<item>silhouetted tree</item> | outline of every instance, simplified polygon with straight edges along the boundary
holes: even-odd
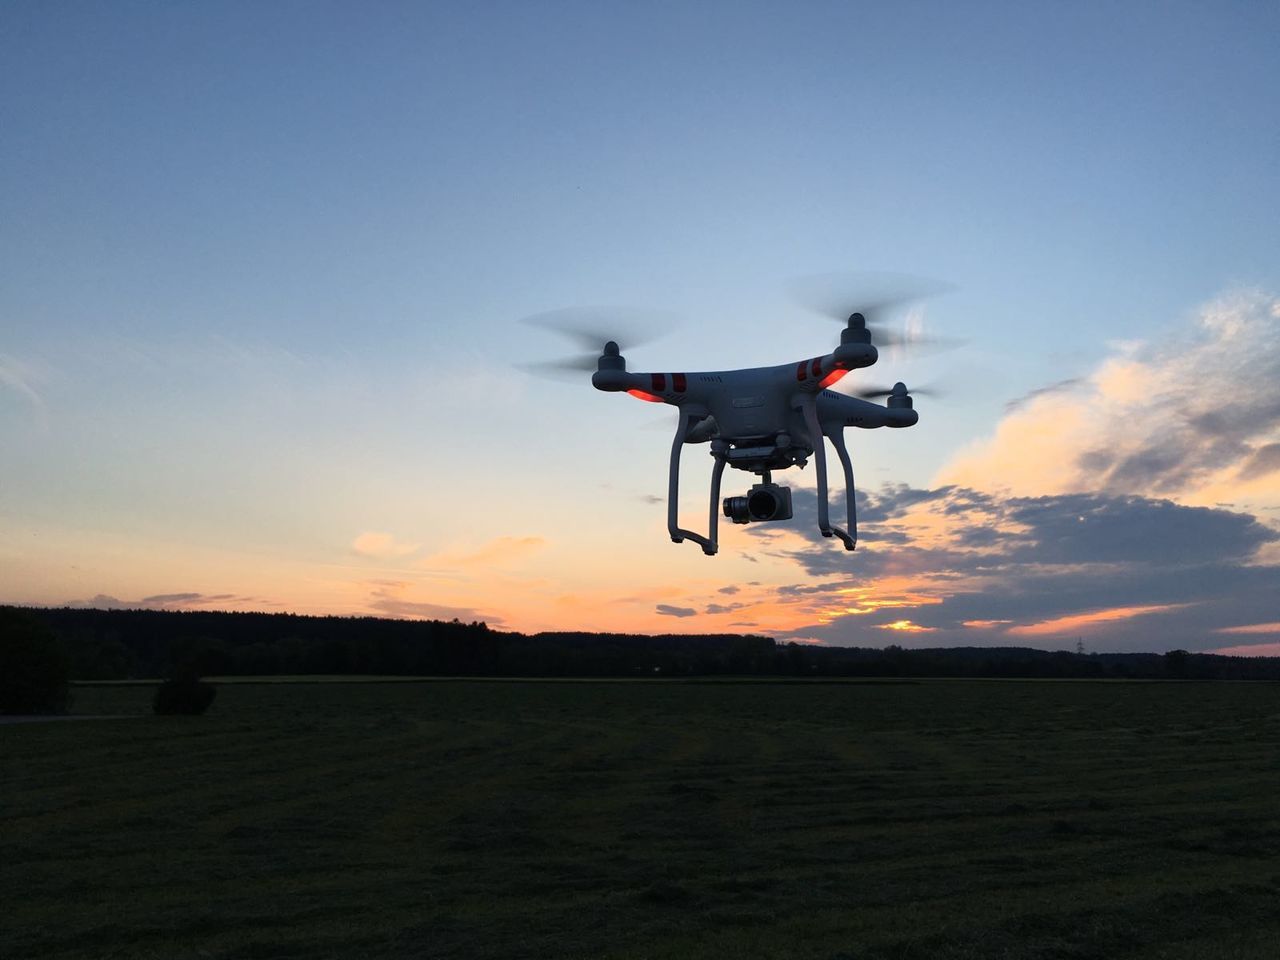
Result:
[[[1176,649],[1164,653],[1164,663],[1167,674],[1172,678],[1181,679],[1186,677],[1190,658],[1188,651],[1180,649]]]
[[[29,613],[12,607],[0,607],[0,714],[64,713],[68,704],[68,661],[51,629]]]
[[[1053,652],[1024,648],[850,648],[781,644],[768,637],[733,635],[633,635],[575,632],[527,635],[490,630],[484,623],[391,620],[368,617],[317,617],[282,614],[193,611],[62,609],[28,609],[27,613],[50,626],[73,658],[73,679],[114,679],[175,676],[185,668],[199,676],[275,674],[354,674],[488,676],[589,676],[671,677],[742,675],[838,676],[1174,678],[1216,680],[1280,680],[1280,658],[1236,658],[1172,651],[1170,655]]]

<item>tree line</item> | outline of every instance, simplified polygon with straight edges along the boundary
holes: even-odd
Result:
[[[941,677],[1254,680],[1280,680],[1280,658],[1239,658],[1172,650],[1166,653],[1090,654],[1022,648],[938,648],[930,649],[817,647],[749,635],[633,635],[581,632],[525,634],[492,630],[484,623],[397,620],[368,617],[305,616],[285,613],[195,612],[25,607],[13,622],[41,622],[56,639],[73,680],[116,680],[180,676],[339,675],[550,677],[691,677],[716,676],[861,677]]]

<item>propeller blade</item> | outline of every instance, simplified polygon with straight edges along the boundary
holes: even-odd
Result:
[[[873,399],[895,395],[895,388],[869,387],[864,389],[848,392],[849,396],[865,399]],[[938,397],[942,394],[935,388],[926,386],[919,388],[910,388],[905,391],[905,395]]]
[[[597,371],[599,353],[570,356],[548,360],[517,363],[516,367],[524,372],[539,376],[582,381],[584,375]]]
[[[679,319],[675,314],[654,310],[612,306],[572,307],[540,313],[525,318],[520,322],[555,333],[572,341],[585,351],[594,351],[597,356],[609,340],[617,342],[623,351],[652,342],[674,329]]]
[[[834,272],[797,278],[788,285],[793,301],[806,308],[844,324],[852,312],[861,312],[869,323],[883,322],[888,314],[916,302],[953,290],[953,286],[943,282],[905,274],[874,272]]]
[[[949,283],[903,274],[851,272],[813,275],[795,280],[789,286],[792,299],[804,308],[841,323],[847,323],[852,313],[862,313],[873,342],[878,347],[899,349],[924,348],[945,349],[964,345],[964,340],[931,335],[924,331],[918,307],[920,301],[955,289]]]
[[[872,343],[878,347],[896,349],[928,348],[932,350],[953,349],[963,346],[968,342],[961,338],[944,337],[928,334],[918,329],[913,329],[909,322],[905,329],[883,325],[867,323],[867,327],[872,337]]]

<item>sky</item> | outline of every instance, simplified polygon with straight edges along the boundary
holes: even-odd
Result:
[[[1050,649],[1280,651],[1280,60],[1274,53],[1280,9],[1261,3],[228,3],[210,4],[9,2],[0,15],[0,602],[480,619],[499,629],[765,633],[786,640],[868,646],[1026,645]],[[718,557],[667,538],[663,497],[674,410],[527,374],[519,365],[563,354],[566,346],[521,318],[560,307],[608,304],[657,309],[681,318],[663,339],[627,352],[631,370],[717,370],[795,362],[834,348],[840,328],[794,302],[795,278],[831,271],[899,271],[951,284],[916,319],[965,345],[947,352],[883,358],[848,384],[937,383],[910,430],[847,431],[858,477],[862,540],[852,555],[817,534],[812,470],[774,475],[795,488],[794,522],[723,527]],[[684,523],[702,529],[711,463],[706,446],[689,446],[681,491]],[[752,477],[730,471],[724,495],[744,492]]]

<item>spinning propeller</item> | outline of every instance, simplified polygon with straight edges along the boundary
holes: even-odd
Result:
[[[871,387],[853,391],[847,391],[848,395],[867,400],[885,397],[899,397],[911,395],[932,396],[937,397],[941,394],[935,387],[928,387],[908,389],[905,384],[900,381],[891,388]]]
[[[954,289],[949,284],[903,274],[875,273],[832,273],[801,278],[789,285],[792,298],[802,307],[855,329],[865,327],[877,347],[907,350],[918,348],[947,349],[963,345],[963,340],[933,336],[924,331],[919,305],[921,301]]]
[[[522,319],[523,323],[556,333],[578,345],[579,352],[549,360],[524,363],[517,366],[531,373],[562,377],[567,375],[595,372],[603,348],[606,353],[620,352],[647,344],[667,334],[678,323],[676,315],[660,311],[621,307],[574,307],[536,314]],[[607,349],[611,343],[614,351]]]

